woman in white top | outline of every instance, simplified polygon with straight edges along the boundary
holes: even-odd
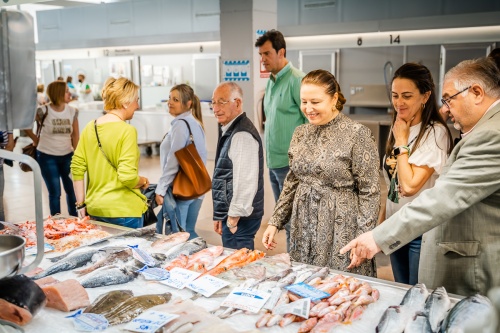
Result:
[[[61,180],[65,191],[69,215],[73,216],[77,216],[75,205],[76,199],[72,181],[70,177],[70,167],[74,149],[76,148],[79,139],[78,110],[66,104],[71,100],[71,94],[65,81],[54,81],[47,86],[47,95],[50,100],[50,104],[38,108],[36,114],[36,120],[39,125],[43,120],[43,124],[39,140],[31,129],[26,131],[37,148],[37,160],[40,166],[41,172],[49,193],[49,197],[50,215],[61,213],[60,200],[61,192],[61,188],[60,184]]]
[[[386,155],[384,159],[384,176],[389,190],[386,205],[386,218],[390,217],[403,206],[413,200],[424,190],[433,187],[452,149],[452,141],[451,132],[439,114],[435,93],[435,88],[430,71],[425,66],[415,63],[406,63],[395,72],[392,82],[392,101],[395,111],[393,115],[392,128],[386,148]],[[418,283],[418,270],[420,254],[421,236],[395,252],[391,256],[391,263],[395,281],[412,285]]]

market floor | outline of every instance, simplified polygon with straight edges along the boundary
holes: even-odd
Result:
[[[33,186],[34,182],[32,173],[23,173],[16,163],[13,168],[4,165],[5,180],[4,203],[6,214],[6,220],[12,222],[18,222],[26,220],[34,220],[35,215],[34,194]],[[209,191],[205,196],[200,212],[196,228],[197,233],[207,241],[207,243],[215,245],[222,245],[220,236],[213,231],[212,214],[212,197]],[[257,250],[261,250],[266,252],[261,242],[263,232],[264,232],[274,207],[274,200],[267,172],[264,172],[265,180],[265,213],[261,227],[256,236],[255,245]],[[139,168],[141,176],[148,177],[151,183],[156,183],[160,175],[160,163],[158,155],[148,156],[142,153]],[[388,257],[382,254],[376,256],[378,277],[382,279],[393,281],[392,271]],[[285,232],[280,232],[277,237],[278,247],[269,253],[270,255],[285,252],[286,250],[285,239]],[[42,180],[42,198],[43,216],[49,216],[48,192],[45,185]],[[21,147],[31,142],[27,137],[20,137],[15,148],[15,152],[21,152]],[[62,214],[68,214],[64,191],[62,188],[61,204]],[[381,184],[382,192],[382,198],[386,197],[387,190],[385,184]],[[213,161],[208,161],[208,169],[211,174],[213,170]],[[385,210],[385,200],[381,200],[383,203]]]

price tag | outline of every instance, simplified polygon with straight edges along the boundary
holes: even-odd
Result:
[[[257,313],[264,305],[270,296],[270,292],[255,290],[257,289],[245,288],[235,288],[226,298],[221,305],[222,306],[235,308],[240,309],[254,313]]]
[[[288,286],[284,288],[296,294],[305,298],[309,298],[313,301],[318,301],[320,300],[331,296],[330,294],[323,291],[317,289],[309,285],[302,282],[300,283],[295,284]]]
[[[274,309],[274,308],[278,301],[282,293],[282,289],[279,287],[274,287],[271,291],[270,297],[269,298],[263,307],[264,308],[270,310]]]
[[[194,280],[201,275],[200,273],[177,267],[170,271],[170,276],[166,279],[159,282],[161,283],[177,289],[183,289],[186,285]]]
[[[169,271],[166,270],[162,268],[144,266],[144,267],[137,271],[139,273],[143,275],[146,280],[156,280],[156,281],[168,279],[170,275]]]
[[[303,298],[294,302],[286,304],[283,304],[274,309],[272,313],[282,315],[289,313],[307,319],[309,318],[309,314],[311,301],[309,298]]]
[[[31,246],[25,249],[25,255],[36,255],[37,251],[37,246],[35,245],[33,246]],[[44,243],[44,253],[53,251],[55,247],[47,243]]]
[[[80,309],[72,315],[65,317],[68,318],[73,318],[73,322],[76,330],[81,331],[89,332],[102,331],[108,328],[109,324],[107,320],[103,315],[90,313],[81,313],[84,311]]]
[[[129,246],[132,250],[133,257],[144,264],[151,267],[155,266],[157,264],[153,257],[151,257],[151,255],[145,251],[141,249],[139,249],[138,245],[129,245]]]
[[[149,333],[155,332],[169,322],[179,317],[179,315],[175,314],[170,314],[162,312],[156,311],[146,311],[126,325],[124,329],[136,332]]]
[[[192,290],[201,294],[206,297],[209,297],[217,291],[230,284],[230,283],[226,281],[210,275],[205,275],[189,283],[186,287]]]

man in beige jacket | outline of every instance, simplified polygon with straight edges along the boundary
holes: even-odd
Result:
[[[500,285],[500,71],[492,60],[487,58],[463,61],[445,75],[442,101],[447,109],[455,128],[462,132],[462,138],[452,152],[442,173],[434,187],[424,192],[411,203],[373,230],[362,235],[352,241],[339,252],[344,253],[351,250],[351,267],[357,266],[367,258],[371,258],[380,251],[390,254],[416,237],[423,234],[419,274],[419,282],[425,283],[430,288],[444,286],[449,292],[464,295],[479,293],[485,295],[490,288]]]

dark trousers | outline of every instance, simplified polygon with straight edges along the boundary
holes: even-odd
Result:
[[[394,278],[396,282],[414,285],[418,283],[418,276],[420,253],[422,237],[417,238],[399,249],[390,255],[390,259],[393,272]]]
[[[262,217],[250,219],[246,218],[240,218],[238,224],[237,231],[233,234],[229,229],[226,224],[227,218],[222,221],[222,242],[224,247],[229,248],[236,249],[247,248],[254,251],[254,240],[255,236],[261,225]]]
[[[60,201],[61,193],[61,179],[65,192],[69,215],[77,217],[76,206],[75,208],[76,198],[73,186],[73,182],[70,176],[70,167],[73,154],[72,152],[66,155],[60,156],[50,155],[37,151],[37,161],[40,165],[41,173],[48,190],[49,196],[50,215],[61,213]]]

